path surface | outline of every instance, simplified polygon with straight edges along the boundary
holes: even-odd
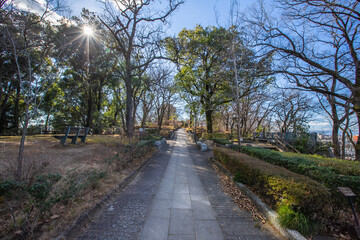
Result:
[[[123,191],[116,201],[110,205],[106,211],[91,225],[80,239],[109,239],[174,240],[190,240],[253,239],[276,239],[268,233],[264,233],[256,227],[256,223],[252,221],[249,213],[238,209],[228,196],[223,193],[216,174],[207,159],[211,152],[203,153],[191,146],[187,147],[187,137],[184,130],[179,130],[175,146],[169,146],[161,153],[142,169],[140,173]]]

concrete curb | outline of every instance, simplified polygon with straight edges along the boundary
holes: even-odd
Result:
[[[305,240],[307,239],[298,232],[298,231],[285,228],[280,225],[279,218],[278,214],[273,210],[257,196],[243,184],[235,181],[234,182],[236,185],[244,194],[246,196],[250,199],[262,214],[265,216],[267,220],[275,229],[279,231],[279,233],[288,239],[293,240]],[[214,163],[219,169],[231,179],[233,179],[233,177],[230,172],[226,169],[218,162],[212,157],[209,157],[210,161]]]
[[[136,176],[138,172],[148,164],[159,152],[157,152],[146,160],[137,168],[124,178],[122,182],[113,190],[102,198],[92,207],[88,210],[83,213],[73,224],[66,229],[59,235],[54,239],[56,240],[73,239],[77,232],[81,231],[81,229],[85,228],[88,223],[92,222],[92,220],[96,215],[102,211],[105,206],[109,203],[111,199],[130,183],[132,179]]]

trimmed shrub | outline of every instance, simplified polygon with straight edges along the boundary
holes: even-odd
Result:
[[[246,155],[237,152],[230,149],[222,148],[214,148],[214,157],[219,161],[235,176],[234,180],[246,184],[268,204],[276,210],[281,206],[287,206],[292,212],[297,213],[293,216],[303,216],[307,219],[311,219],[318,218],[323,215],[323,209],[329,202],[330,193],[323,185],[309,178],[292,172],[286,169]],[[293,227],[297,230],[302,231],[300,227]],[[303,229],[311,229],[311,227],[306,227]],[[300,223],[306,222],[311,223],[307,220]]]
[[[148,134],[150,135],[145,135],[140,138],[140,140],[148,140],[157,141],[162,139],[163,137],[159,135],[153,134]]]
[[[214,138],[213,141],[215,143],[223,145],[230,144],[232,144],[232,141],[228,140],[229,139]]]
[[[337,159],[325,158],[318,156],[307,155],[291,153],[281,153],[266,149],[253,147],[244,147],[240,147],[240,152],[260,159],[269,163],[284,167],[293,172],[304,175],[324,184],[329,189],[332,194],[332,199],[337,206],[341,208],[343,204],[347,204],[340,192],[336,188],[340,186],[351,188],[357,195],[356,203],[360,203],[360,163]],[[233,147],[239,149],[236,145]]]

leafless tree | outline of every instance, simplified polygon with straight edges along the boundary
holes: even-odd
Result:
[[[123,57],[124,65],[124,79],[126,90],[126,104],[125,123],[127,135],[131,137],[134,126],[134,86],[133,79],[134,73],[140,69],[148,67],[151,62],[158,58],[159,54],[159,35],[161,32],[161,27],[158,23],[165,23],[168,17],[182,4],[182,0],[167,0],[167,7],[163,10],[158,8],[162,6],[161,1],[151,0],[106,0],[104,3],[105,12],[104,16],[99,19],[104,24],[111,34],[115,42],[113,48]]]
[[[282,17],[277,19],[274,15],[280,11],[269,11],[270,7],[261,2],[258,8],[254,10],[246,20],[252,30],[250,36],[256,39],[256,45],[259,55],[266,54],[272,54],[274,59],[274,73],[281,73],[290,81],[302,89],[336,97],[343,101],[337,101],[336,104],[349,103],[352,109],[360,121],[360,76],[359,46],[360,8],[359,1],[353,0],[279,0],[277,5],[282,11]],[[360,142],[358,139],[356,147],[356,158],[360,161]],[[336,81],[336,89],[332,91],[333,81]]]
[[[311,101],[307,95],[299,91],[289,91],[285,89],[280,91],[273,100],[275,102],[274,111],[279,129],[283,133],[291,131],[295,132],[305,127],[309,120],[312,114],[313,106],[310,105]]]
[[[8,0],[0,0],[0,9],[2,9],[5,4],[7,1]]]
[[[270,103],[271,98],[262,92],[257,92],[259,93],[254,93],[243,98],[240,104],[240,108],[241,110],[240,115],[240,119],[242,132],[242,136],[249,137],[251,134],[253,132],[260,129],[260,128],[265,129],[264,125],[267,117],[271,114],[275,106]]]
[[[342,139],[341,152],[341,158],[345,159],[346,156],[347,140],[349,141],[351,146],[355,149],[356,145],[356,138],[354,138],[355,135],[353,134],[354,130],[354,126],[356,130],[357,124],[357,118],[352,116],[355,114],[351,114],[351,112],[350,108],[345,108],[344,115],[346,118],[345,120],[340,127],[342,134],[341,141]]]
[[[142,109],[142,114],[140,120],[140,125],[143,129],[144,128],[147,120],[148,120],[149,114],[153,108],[154,104],[155,94],[149,88],[149,91],[145,91],[142,95],[140,101],[141,99]]]
[[[171,72],[164,69],[159,68],[158,70],[153,73],[153,79],[155,79],[155,87],[153,90],[155,94],[154,101],[154,106],[157,118],[158,128],[158,132],[160,132],[166,113],[168,109],[176,99],[175,97],[175,93],[176,91],[174,83],[171,79],[170,73]]]
[[[354,111],[350,109],[348,102],[340,105],[336,103],[340,101],[334,96],[330,95],[317,94],[318,101],[321,107],[330,118],[332,123],[332,136],[333,152],[335,157],[340,157],[344,158],[344,149],[345,145],[346,133],[349,129],[349,120],[354,113]],[[340,146],[339,137],[339,131],[341,128],[343,132],[342,135],[342,146]],[[337,82],[333,81],[334,85]]]

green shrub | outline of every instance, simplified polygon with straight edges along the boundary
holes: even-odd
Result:
[[[314,228],[314,223],[309,220],[305,215],[292,209],[289,205],[283,204],[281,205],[280,205],[277,211],[279,215],[279,220],[281,225],[287,228],[292,229],[297,229],[301,234],[305,236],[309,236],[313,231],[314,233],[315,226]]]
[[[223,145],[230,144],[232,144],[232,141],[228,140],[229,139],[214,138],[213,141],[215,143]]]
[[[244,147],[242,146],[239,151],[246,154],[273,164],[284,167],[293,172],[304,175],[324,184],[332,193],[334,202],[339,208],[343,207],[344,202],[344,198],[337,189],[339,186],[351,188],[357,195],[357,202],[360,203],[360,163],[344,160],[330,158],[326,158],[318,156],[289,153],[281,153],[266,149],[253,147]],[[236,145],[234,148],[238,148]]]
[[[90,170],[80,171],[73,169],[68,172],[66,177],[62,183],[59,190],[56,192],[57,200],[65,203],[80,196],[81,196],[82,191],[89,187],[95,188],[98,184],[99,180],[105,177],[107,173],[106,171]]]
[[[172,130],[162,129],[159,133],[159,135],[163,138],[168,138],[169,134],[173,131]]]
[[[214,157],[219,161],[235,176],[234,180],[241,182],[246,184],[264,200],[269,205],[276,209],[281,205],[285,205],[297,212],[302,214],[308,219],[315,217],[319,217],[323,215],[323,209],[329,202],[330,193],[323,185],[309,178],[292,172],[286,169],[266,162],[261,160],[244,155],[230,149],[222,148],[214,148]],[[293,229],[300,230],[301,226],[297,226]]]
[[[197,135],[201,135],[201,139],[212,140],[213,138],[213,134],[212,133],[202,132],[198,133],[197,131]]]
[[[36,181],[34,183],[27,187],[27,191],[31,197],[33,197],[35,201],[37,207],[40,209],[40,213],[44,215],[44,212],[49,211],[56,202],[58,201],[56,197],[50,194],[53,188],[53,185],[61,179],[61,175],[59,174],[49,174],[47,175],[41,175],[36,177]]]
[[[0,182],[0,196],[2,200],[7,203],[8,210],[12,219],[13,224],[10,228],[17,229],[21,229],[25,235],[32,231],[32,230],[37,223],[39,217],[42,218],[50,211],[58,199],[53,190],[54,185],[61,179],[61,175],[57,174],[50,174],[46,175],[40,175],[36,177],[34,182],[19,182],[12,180],[7,180]]]
[[[145,155],[152,147],[155,140],[144,140],[140,142],[135,146],[135,147],[132,152],[133,158],[139,158]]]
[[[153,134],[149,134],[147,135],[141,136],[140,140],[150,140],[157,141],[162,139],[163,137],[159,135]]]
[[[93,170],[89,177],[89,182],[90,186],[94,189],[98,186],[99,181],[107,175],[107,172],[105,171],[101,171]]]
[[[146,131],[150,134],[154,134],[159,130],[156,128],[146,128]]]

